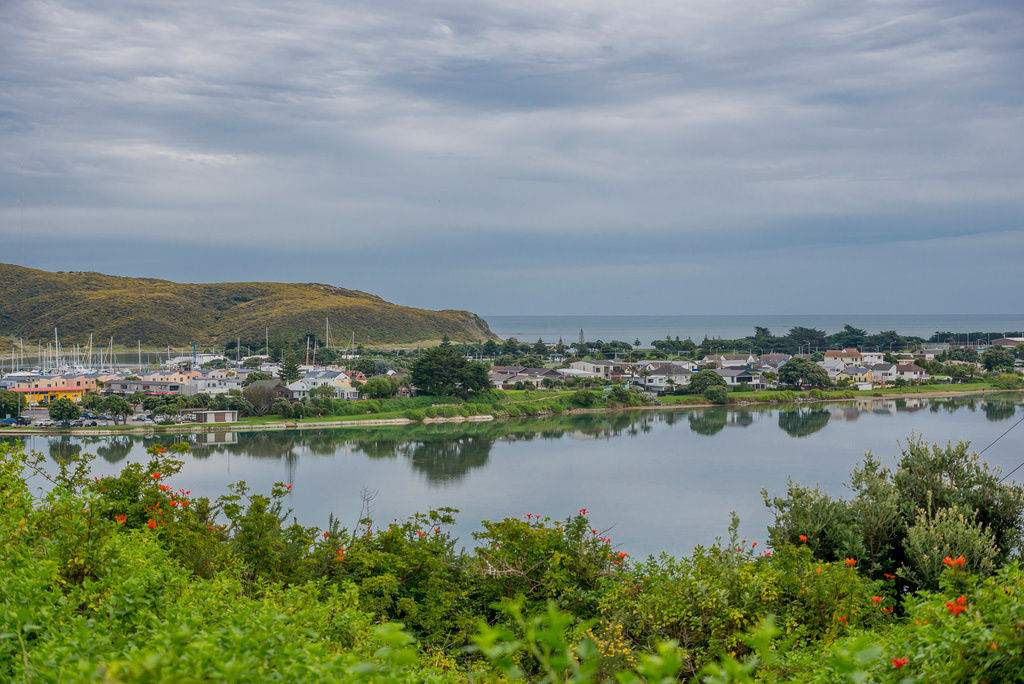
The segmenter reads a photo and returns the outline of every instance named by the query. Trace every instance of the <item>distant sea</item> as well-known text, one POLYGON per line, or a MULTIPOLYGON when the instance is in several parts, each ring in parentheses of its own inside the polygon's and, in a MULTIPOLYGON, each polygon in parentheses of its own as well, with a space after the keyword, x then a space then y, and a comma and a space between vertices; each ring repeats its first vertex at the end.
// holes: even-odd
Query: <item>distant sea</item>
POLYGON ((1024 314, 860 315, 829 315, 597 315, 559 316, 497 315, 484 317, 494 333, 503 338, 514 337, 523 342, 533 342, 540 339, 553 344, 561 338, 567 344, 578 339, 582 328, 586 340, 617 340, 631 342, 639 338, 645 346, 655 339, 664 339, 666 335, 683 339, 689 337, 699 344, 703 337, 733 339, 752 335, 755 326, 767 327, 774 335, 782 335, 795 326, 817 328, 833 334, 848 323, 871 334, 886 330, 896 330, 899 334, 928 338, 938 331, 1002 333, 1024 331, 1024 314))

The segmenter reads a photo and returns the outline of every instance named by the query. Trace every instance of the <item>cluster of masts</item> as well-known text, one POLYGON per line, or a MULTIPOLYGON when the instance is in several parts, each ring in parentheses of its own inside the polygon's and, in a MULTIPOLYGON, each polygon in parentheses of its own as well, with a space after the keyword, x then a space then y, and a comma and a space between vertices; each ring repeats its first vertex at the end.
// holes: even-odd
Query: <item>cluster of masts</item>
POLYGON ((112 369, 126 364, 119 364, 113 349, 113 337, 104 345, 98 346, 94 344, 94 338, 91 334, 87 345, 75 344, 68 346, 62 344, 56 327, 53 340, 45 343, 38 341, 35 355, 27 353, 24 339, 20 338, 16 346, 11 348, 10 363, 11 373, 20 370, 30 370, 34 372, 49 373, 86 372, 99 370, 112 369))
MULTIPOLYGON (((55 326, 53 340, 45 343, 38 341, 33 365, 33 354, 26 354, 25 339, 19 338, 17 346, 11 348, 10 363, 10 372, 15 373, 20 371, 35 374, 61 374, 79 372, 84 373, 136 366, 141 368, 143 364, 141 341, 137 341, 137 360, 136 364, 119 362, 114 349, 114 340, 112 335, 105 345, 94 346, 94 336, 90 333, 88 345, 74 344, 67 347, 60 342, 58 330, 55 326)), ((317 339, 306 338, 306 363, 315 362, 318 346, 317 339)), ((330 335, 329 320, 325 319, 325 348, 330 348, 330 335)), ((355 347, 355 333, 352 332, 347 354, 355 347)), ((266 353, 269 353, 269 328, 266 329, 266 353)), ((236 361, 240 355, 240 337, 236 345, 236 361)), ((167 346, 167 359, 172 357, 172 348, 167 346)), ((0 361, 0 375, 7 364, 0 361)), ((196 350, 193 346, 193 357, 196 350)))

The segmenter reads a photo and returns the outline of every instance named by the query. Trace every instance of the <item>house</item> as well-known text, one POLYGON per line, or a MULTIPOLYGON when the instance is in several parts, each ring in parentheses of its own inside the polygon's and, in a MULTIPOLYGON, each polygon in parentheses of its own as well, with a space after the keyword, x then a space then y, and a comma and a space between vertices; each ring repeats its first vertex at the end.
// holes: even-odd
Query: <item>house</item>
POLYGON ((607 360, 594 360, 592 361, 576 361, 571 363, 569 367, 579 370, 594 374, 597 377, 608 380, 625 375, 625 371, 622 362, 611 361, 607 360))
POLYGON ((104 382, 103 393, 107 394, 130 395, 137 391, 152 395, 184 394, 187 384, 173 381, 141 380, 129 380, 119 379, 104 382))
POLYGON ((242 381, 235 377, 220 377, 203 376, 192 378, 184 387, 182 393, 186 395, 203 394, 215 395, 222 394, 226 394, 234 389, 242 390, 242 381))
POLYGON ((273 399, 282 398, 290 400, 293 398, 291 392, 282 383, 280 379, 275 378, 268 380, 258 380, 250 384, 246 389, 247 390, 254 388, 257 390, 268 389, 273 392, 273 399))
POLYGON ((929 376, 926 371, 915 364, 899 364, 896 369, 897 377, 909 381, 922 381, 927 380, 929 376))
POLYGON ((888 363, 882 363, 874 364, 870 367, 872 372, 872 379, 879 383, 890 384, 896 380, 897 376, 897 368, 896 364, 888 363))
POLYGON ((870 366, 883 363, 885 354, 879 350, 875 352, 862 352, 862 356, 861 363, 865 365, 870 366))
POLYGON ((921 349, 913 353, 914 360, 918 360, 922 359, 928 361, 934 360, 946 352, 944 349, 921 349))
POLYGON ((791 355, 782 353, 770 353, 766 354, 762 354, 758 359, 761 365, 775 369, 777 369, 787 361, 792 358, 791 355))
POLYGON ((766 384, 762 376, 754 371, 744 369, 730 368, 713 369, 718 374, 724 378, 728 386, 737 386, 743 384, 747 384, 753 389, 764 389, 766 384))
POLYGON ((688 368, 681 366, 669 364, 660 367, 646 373, 643 382, 644 389, 661 393, 688 385, 690 380, 694 373, 688 368))
POLYGON ((856 365, 849 365, 838 372, 836 378, 840 380, 848 380, 856 382, 868 382, 874 379, 872 370, 869 367, 856 365))
POLYGON ((1024 337, 1004 337, 992 341, 990 345, 1008 348, 1012 348, 1024 343, 1024 337))
POLYGON ((828 374, 829 380, 834 382, 838 377, 839 373, 845 368, 847 364, 838 359, 826 359, 823 361, 817 362, 819 366, 823 367, 828 374))
POLYGON ((833 360, 838 361, 846 365, 862 363, 863 359, 862 354, 856 348, 848 348, 841 350, 829 350, 824 353, 824 358, 826 361, 833 360))
POLYGON ((754 365, 758 362, 758 357, 752 354, 724 354, 722 355, 706 355, 701 362, 706 365, 712 365, 719 368, 743 368, 754 365))

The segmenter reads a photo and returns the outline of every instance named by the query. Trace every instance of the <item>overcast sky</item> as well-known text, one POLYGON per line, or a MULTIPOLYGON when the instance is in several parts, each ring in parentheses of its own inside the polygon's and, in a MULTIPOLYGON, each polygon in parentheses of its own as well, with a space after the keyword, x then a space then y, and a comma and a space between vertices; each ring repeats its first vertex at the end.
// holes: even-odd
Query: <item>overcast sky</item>
POLYGON ((579 0, 208 2, 3 0, 0 11, 0 261, 56 270, 90 270, 192 281, 253 280, 316 281, 365 290, 407 305, 501 313, 793 313, 1020 312, 1024 269, 1024 2, 890 0, 873 2, 729 0, 579 0))

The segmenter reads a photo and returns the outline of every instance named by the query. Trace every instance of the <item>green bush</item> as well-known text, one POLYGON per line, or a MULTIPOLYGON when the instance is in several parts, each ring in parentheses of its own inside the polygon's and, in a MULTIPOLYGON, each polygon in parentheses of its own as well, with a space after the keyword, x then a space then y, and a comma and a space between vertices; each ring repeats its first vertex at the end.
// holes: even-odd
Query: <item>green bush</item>
POLYGON ((1005 389, 1009 390, 1020 389, 1024 386, 1024 377, 1019 373, 1005 373, 999 375, 991 380, 992 386, 1001 389, 1005 389))
POLYGON ((416 409, 408 409, 403 412, 403 416, 407 419, 415 421, 422 421, 426 416, 426 412, 422 410, 416 409))
MULTIPOLYGON (((766 503, 776 518, 768 532, 772 546, 798 542, 800 535, 808 537, 808 545, 821 560, 837 561, 847 557, 861 558, 864 566, 873 576, 894 575, 902 567, 901 576, 924 588, 935 588, 935 573, 925 555, 926 542, 909 542, 910 529, 922 525, 922 515, 933 521, 942 521, 940 528, 919 527, 914 537, 935 542, 949 537, 941 531, 955 522, 940 510, 953 509, 970 521, 970 525, 956 528, 965 534, 975 525, 994 541, 997 553, 991 562, 977 558, 975 569, 983 573, 1005 562, 1019 545, 1024 525, 1021 514, 1024 503, 1024 488, 1014 483, 999 483, 999 477, 964 442, 944 446, 932 445, 913 437, 905 445, 895 473, 869 454, 851 476, 852 500, 834 499, 820 491, 790 482, 786 496, 772 498, 762 491, 766 503)), ((985 546, 974 531, 966 537, 977 551, 985 546)))
POLYGON ((704 391, 703 396, 709 402, 713 404, 726 404, 728 401, 728 391, 725 387, 719 386, 712 386, 704 391))

